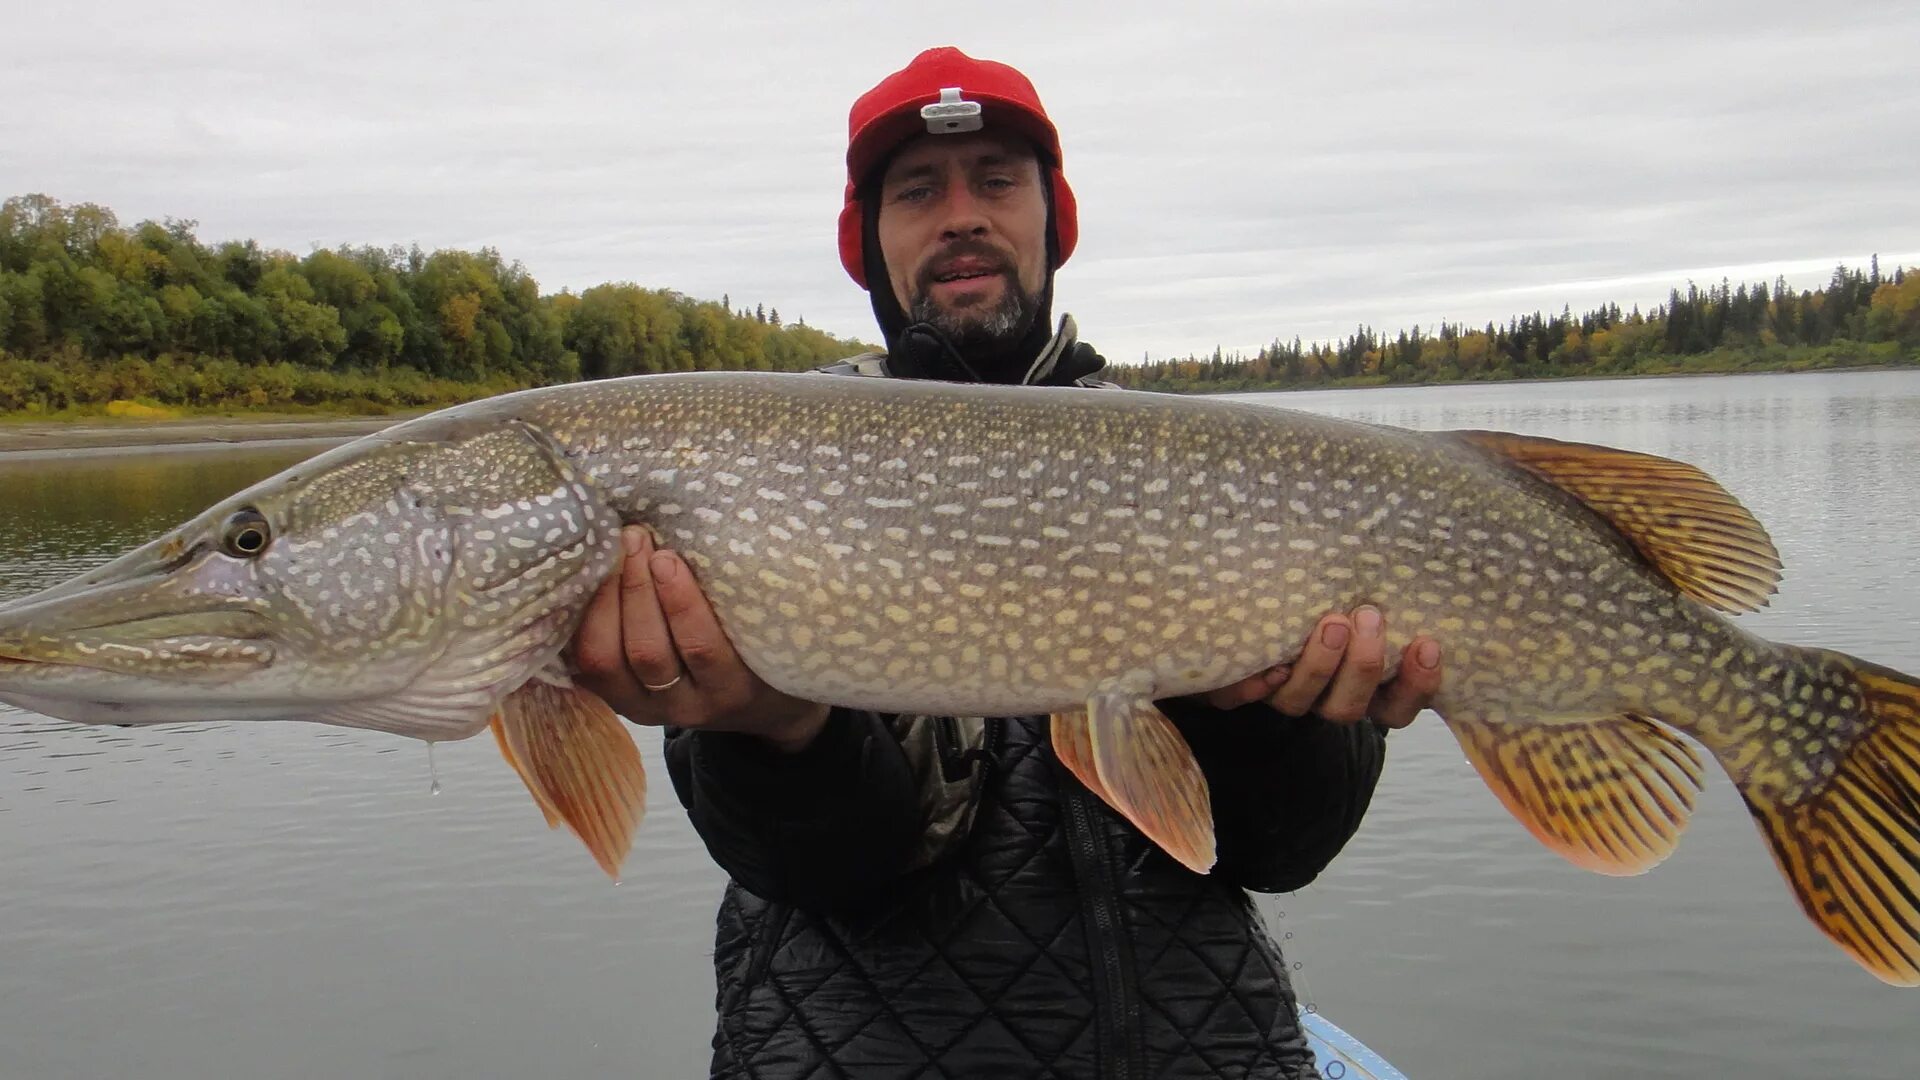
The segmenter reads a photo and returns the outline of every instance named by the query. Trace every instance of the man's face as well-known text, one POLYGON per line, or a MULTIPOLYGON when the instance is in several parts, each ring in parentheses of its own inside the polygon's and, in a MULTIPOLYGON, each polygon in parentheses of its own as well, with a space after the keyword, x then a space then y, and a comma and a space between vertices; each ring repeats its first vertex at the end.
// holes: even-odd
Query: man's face
POLYGON ((896 300, 912 320, 931 322, 962 348, 1009 344, 1024 333, 1037 310, 1046 270, 1046 209, 1041 168, 1030 146, 1021 139, 984 134, 923 136, 903 149, 891 163, 881 181, 878 235, 896 300))

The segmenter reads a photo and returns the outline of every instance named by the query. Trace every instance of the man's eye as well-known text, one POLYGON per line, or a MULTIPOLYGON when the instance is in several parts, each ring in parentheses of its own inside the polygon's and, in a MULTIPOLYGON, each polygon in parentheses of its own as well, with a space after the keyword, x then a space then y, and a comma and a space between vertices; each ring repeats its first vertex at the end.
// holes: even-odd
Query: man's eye
POLYGON ((899 190, 894 197, 896 202, 921 202, 931 197, 933 188, 925 185, 920 185, 899 190))

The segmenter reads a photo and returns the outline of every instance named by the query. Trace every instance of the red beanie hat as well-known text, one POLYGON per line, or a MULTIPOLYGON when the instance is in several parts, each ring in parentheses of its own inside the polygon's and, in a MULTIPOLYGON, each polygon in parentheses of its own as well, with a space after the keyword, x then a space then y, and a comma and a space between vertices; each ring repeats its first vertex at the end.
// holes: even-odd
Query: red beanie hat
POLYGON ((975 59, 950 46, 924 50, 907 67, 888 76, 854 103, 849 115, 848 175, 839 222, 839 247, 842 264, 854 281, 867 289, 862 243, 863 220, 858 191, 873 170, 905 140, 920 132, 944 133, 985 128, 1014 130, 1034 143, 1052 187, 1055 266, 1066 263, 1077 241, 1077 205, 1061 169, 1061 152, 1058 135, 1030 81, 1015 68, 1000 63, 975 59))

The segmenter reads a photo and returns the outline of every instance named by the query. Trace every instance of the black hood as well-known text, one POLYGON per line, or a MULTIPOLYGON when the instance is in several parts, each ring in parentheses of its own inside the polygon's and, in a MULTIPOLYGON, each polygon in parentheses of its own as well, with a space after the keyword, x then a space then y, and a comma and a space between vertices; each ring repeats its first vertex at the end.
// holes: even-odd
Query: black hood
POLYGON ((871 305, 887 348, 890 370, 898 377, 935 379, 945 381, 1020 383, 1054 337, 1052 313, 1054 269, 1058 262, 1053 195, 1050 184, 1042 184, 1046 207, 1046 270, 1033 315, 1023 335, 1010 347, 988 351, 976 350, 960 351, 942 331, 924 322, 910 322, 894 295, 878 235, 879 194, 877 181, 869 183, 860 195, 863 220, 862 254, 871 305))

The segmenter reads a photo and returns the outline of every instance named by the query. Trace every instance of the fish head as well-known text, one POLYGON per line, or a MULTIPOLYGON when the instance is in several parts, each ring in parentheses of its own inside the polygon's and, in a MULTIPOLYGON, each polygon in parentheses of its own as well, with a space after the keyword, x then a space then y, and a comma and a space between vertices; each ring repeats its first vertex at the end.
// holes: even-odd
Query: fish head
POLYGON ((46 715, 78 722, 136 725, 217 720, 308 720, 434 739, 464 737, 483 727, 497 700, 553 660, 575 629, 591 594, 617 560, 619 520, 587 479, 539 429, 508 421, 475 430, 444 424, 367 437, 302 463, 216 504, 168 533, 85 575, 0 607, 0 699, 46 715))

